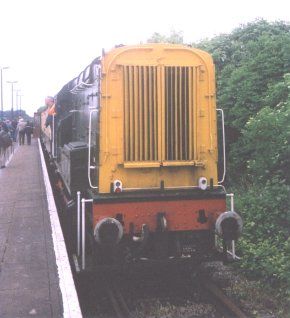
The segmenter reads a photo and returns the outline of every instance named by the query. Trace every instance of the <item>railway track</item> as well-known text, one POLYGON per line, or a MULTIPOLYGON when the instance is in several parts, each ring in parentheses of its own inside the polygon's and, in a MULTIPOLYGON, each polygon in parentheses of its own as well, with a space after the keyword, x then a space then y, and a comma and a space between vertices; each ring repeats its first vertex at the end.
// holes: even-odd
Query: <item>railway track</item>
POLYGON ((210 296, 211 298, 214 302, 218 310, 223 317, 232 318, 248 318, 248 317, 218 286, 213 282, 209 279, 202 279, 201 284, 202 286, 210 296))
MULTIPOLYGON (((91 308, 85 308, 84 312, 84 317, 92 317, 113 318, 111 317, 123 318, 144 317, 150 316, 159 317, 197 317, 200 315, 202 317, 231 318, 244 318, 248 317, 222 290, 212 279, 206 275, 202 275, 197 279, 186 279, 181 277, 177 277, 164 275, 164 277, 150 277, 146 280, 139 280, 136 276, 129 279, 114 276, 110 277, 101 277, 94 282, 90 281, 91 287, 88 288, 88 281, 83 286, 87 293, 82 299, 86 301, 90 298, 89 305, 91 308), (167 314, 164 316, 164 309, 167 314)), ((85 303, 82 304, 86 307, 85 303)))
POLYGON ((145 317, 149 316, 160 317, 204 317, 227 318, 245 318, 250 316, 244 313, 235 302, 228 297, 219 286, 219 284, 225 285, 219 278, 219 283, 216 283, 212 276, 202 272, 190 279, 188 275, 177 275, 183 273, 177 272, 164 272, 161 274, 143 272, 120 277, 115 275, 100 276, 94 280, 88 277, 86 280, 82 281, 81 301, 84 311, 84 317, 118 318, 145 317))
MULTIPOLYGON (((203 291, 209 303, 211 303, 216 310, 215 317, 232 318, 248 318, 249 316, 245 314, 233 300, 229 298, 217 284, 209 277, 204 276, 198 279, 198 284, 201 288, 200 291, 203 291)), ((126 301, 118 285, 108 279, 104 284, 109 299, 117 318, 134 317, 132 313, 129 309, 126 301)), ((180 298, 183 293, 185 298, 191 299, 192 283, 194 282, 184 281, 181 279, 173 280, 173 284, 169 283, 165 285, 172 289, 176 288, 176 298, 180 298)), ((147 286, 142 285, 146 294, 152 296, 152 302, 155 301, 154 297, 161 299, 163 298, 169 300, 173 295, 168 296, 167 292, 160 298, 160 293, 163 294, 162 290, 167 288, 162 287, 163 283, 160 281, 158 285, 161 287, 161 292, 154 283, 147 286)), ((196 285, 196 280, 193 284, 196 285)), ((142 299, 141 295, 138 296, 141 298, 142 299)))
POLYGON ((104 283, 106 292, 108 296, 114 310, 117 318, 133 318, 133 316, 132 316, 125 300, 122 293, 115 283, 107 280, 104 283))

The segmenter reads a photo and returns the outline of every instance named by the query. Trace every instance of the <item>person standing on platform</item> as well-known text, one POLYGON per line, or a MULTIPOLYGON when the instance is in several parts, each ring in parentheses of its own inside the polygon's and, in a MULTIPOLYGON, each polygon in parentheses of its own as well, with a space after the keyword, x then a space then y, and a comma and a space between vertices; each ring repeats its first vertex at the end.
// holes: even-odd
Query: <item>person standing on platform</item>
POLYGON ((24 145, 25 141, 25 132, 26 122, 21 118, 20 117, 17 127, 19 141, 19 145, 24 145))
POLYGON ((47 112, 48 116, 47 116, 45 124, 46 128, 49 126, 52 128, 53 116, 56 115, 55 102, 54 98, 51 96, 47 96, 45 99, 45 103, 47 107, 47 112))
POLYGON ((17 132, 17 120, 14 119, 11 124, 13 129, 13 141, 16 142, 17 132))
POLYGON ((33 127, 31 122, 30 124, 29 120, 26 125, 24 131, 25 129, 25 132, 27 140, 27 144, 30 145, 31 145, 31 136, 33 132, 33 127))
POLYGON ((7 124, 6 121, 3 121, 1 127, 2 125, 2 129, 0 129, 7 133, 9 133, 9 129, 7 124))

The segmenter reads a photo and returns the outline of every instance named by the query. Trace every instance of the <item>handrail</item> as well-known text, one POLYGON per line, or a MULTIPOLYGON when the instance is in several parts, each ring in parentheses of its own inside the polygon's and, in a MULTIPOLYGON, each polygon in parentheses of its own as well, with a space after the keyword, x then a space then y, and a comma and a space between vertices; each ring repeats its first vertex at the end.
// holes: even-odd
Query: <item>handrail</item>
POLYGON ((94 108, 92 109, 90 109, 89 118, 89 132, 88 149, 88 178, 89 184, 91 188, 96 189, 99 187, 97 186, 93 186, 92 181, 91 183, 91 178, 90 174, 91 170, 96 169, 96 166, 92 166, 91 163, 91 141, 92 123, 92 115, 94 112, 98 112, 98 109, 94 108))
POLYGON ((226 194, 226 197, 230 197, 231 210, 229 211, 234 211, 234 194, 232 193, 228 194, 226 194))
POLYGON ((225 133, 224 116, 224 111, 221 109, 216 109, 217 111, 221 113, 222 119, 222 128, 223 144, 223 175, 221 180, 217 182, 220 184, 224 182, 226 173, 226 157, 225 140, 225 133))
POLYGON ((53 114, 52 117, 52 149, 51 154, 52 152, 52 157, 55 158, 55 126, 54 128, 55 124, 55 114, 53 114))
POLYGON ((79 84, 82 88, 83 86, 87 87, 91 87, 95 84, 91 83, 82 82, 79 84))
POLYGON ((80 245, 81 237, 80 239, 81 231, 81 225, 80 214, 81 206, 80 208, 81 202, 81 195, 80 191, 77 191, 77 255, 79 258, 80 254, 80 245))
POLYGON ((71 93, 75 93, 75 91, 82 91, 87 88, 92 87, 94 84, 82 82, 79 83, 70 90, 71 93))
POLYGON ((86 236, 86 230, 85 213, 85 207, 86 203, 93 202, 93 199, 86 199, 82 198, 81 200, 82 208, 81 226, 82 240, 82 270, 85 270, 86 265, 85 262, 86 244, 85 240, 86 236))
MULTIPOLYGON (((227 250, 227 253, 231 255, 234 258, 232 259, 236 259, 240 260, 241 258, 236 255, 236 253, 235 240, 232 240, 231 243, 231 251, 227 250)), ((231 205, 230 211, 234 212, 234 193, 225 194, 227 195, 225 196, 230 198, 230 207, 231 205)))

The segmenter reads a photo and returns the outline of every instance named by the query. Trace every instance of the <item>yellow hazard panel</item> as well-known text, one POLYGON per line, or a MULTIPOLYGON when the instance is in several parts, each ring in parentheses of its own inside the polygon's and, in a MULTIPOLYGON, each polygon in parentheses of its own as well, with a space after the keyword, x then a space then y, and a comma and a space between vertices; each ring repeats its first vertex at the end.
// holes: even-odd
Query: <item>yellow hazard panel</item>
POLYGON ((165 188, 197 186, 199 177, 212 178, 217 184, 217 135, 214 66, 210 55, 203 51, 179 45, 161 44, 150 44, 146 45, 118 48, 104 55, 102 62, 100 133, 100 149, 99 192, 110 192, 110 183, 116 180, 121 180, 125 189, 154 188, 159 187, 162 180, 165 188))

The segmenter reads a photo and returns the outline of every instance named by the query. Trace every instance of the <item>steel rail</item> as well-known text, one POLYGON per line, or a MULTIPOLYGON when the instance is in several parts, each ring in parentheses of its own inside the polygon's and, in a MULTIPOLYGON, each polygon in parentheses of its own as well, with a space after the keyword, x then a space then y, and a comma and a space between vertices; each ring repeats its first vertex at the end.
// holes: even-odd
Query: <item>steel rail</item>
POLYGON ((132 317, 132 316, 124 298, 122 294, 118 288, 114 283, 106 281, 105 283, 107 293, 111 302, 117 318, 128 318, 132 317))
POLYGON ((229 312, 235 316, 231 316, 231 317, 242 318, 246 318, 248 317, 231 299, 227 296, 225 294, 217 285, 208 279, 204 279, 203 281, 202 279, 202 285, 209 293, 213 295, 220 304, 229 312))

